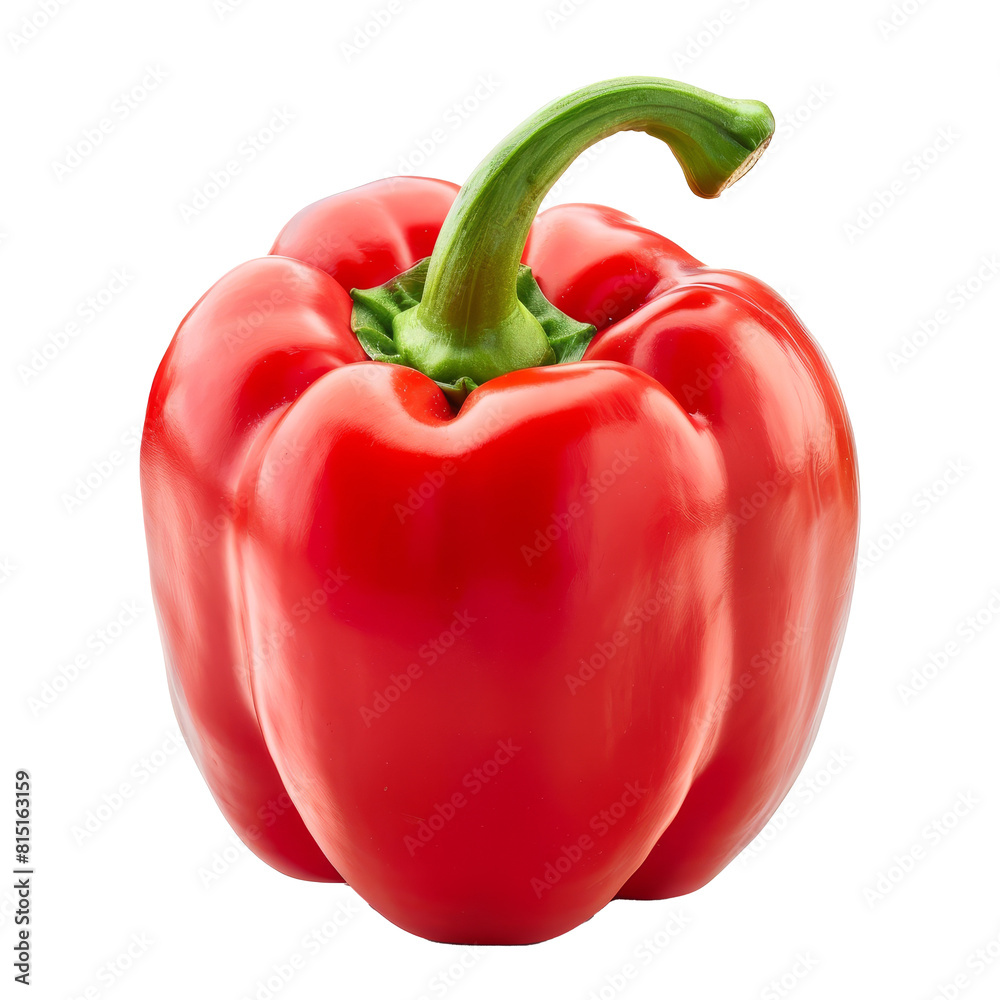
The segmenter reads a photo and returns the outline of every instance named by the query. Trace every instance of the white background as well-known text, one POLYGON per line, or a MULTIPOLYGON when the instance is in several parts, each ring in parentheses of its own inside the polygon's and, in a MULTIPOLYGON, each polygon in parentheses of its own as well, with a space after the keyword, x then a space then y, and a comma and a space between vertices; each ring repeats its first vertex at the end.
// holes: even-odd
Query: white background
MULTIPOLYGON (((295 0, 183 0, 155 5, 118 0, 69 0, 29 39, 22 17, 46 21, 41 4, 7 0, 0 15, 4 145, 0 202, 2 499, 3 741, 2 782, 26 766, 34 778, 34 987, 38 997, 510 997, 590 997, 631 962, 640 970, 622 992, 629 997, 995 997, 1000 989, 1000 807, 998 490, 996 385, 1000 368, 997 261, 997 9, 985 0, 644 2, 589 0, 580 4, 519 0, 488 7, 455 0, 399 0, 364 48, 344 49, 387 0, 328 3, 295 0), (673 902, 614 902, 580 928, 540 946, 471 950, 429 943, 393 927, 344 887, 294 881, 231 846, 235 841, 175 731, 150 599, 138 485, 137 438, 151 378, 177 323, 202 292, 236 263, 266 253, 281 224, 308 202, 391 172, 423 173, 460 181, 506 131, 547 101, 595 80, 631 73, 677 77, 729 96, 765 99, 780 120, 777 139, 751 174, 714 203, 694 199, 665 148, 640 134, 614 138, 571 171, 557 199, 606 203, 627 211, 707 262, 756 273, 789 298, 832 361, 852 416, 862 464, 862 562, 846 641, 820 737, 798 784, 764 836, 703 891, 673 902), (208 207, 185 220, 180 209, 233 157, 242 170, 208 207), (79 165, 58 175, 54 166, 105 116, 114 127, 79 165), (28 381, 18 369, 73 320, 79 334, 28 381), (66 508, 76 481, 118 451, 122 460, 83 503, 66 508), (239 150, 278 110, 294 118, 252 161, 239 150), (31 705, 81 651, 90 664, 41 711, 31 705), (141 611, 107 650, 95 637, 130 601, 141 611), (636 955, 644 939, 669 928, 672 914, 685 924, 649 963, 636 955), (92 835, 76 833, 123 783, 130 793, 92 835), (153 69, 166 77, 122 117, 120 99, 153 69), (118 270, 129 278, 90 322, 82 313, 118 270), (347 925, 318 948, 304 939, 346 906, 347 925), (304 963, 287 983, 272 977, 297 953, 304 963), (445 136, 420 162, 420 145, 436 128, 445 136), (950 642, 955 653, 940 670, 927 661, 950 642)), ((5 980, 11 975, 11 890, 0 889, 5 980)), ((13 825, 11 793, 1 823, 13 825)))

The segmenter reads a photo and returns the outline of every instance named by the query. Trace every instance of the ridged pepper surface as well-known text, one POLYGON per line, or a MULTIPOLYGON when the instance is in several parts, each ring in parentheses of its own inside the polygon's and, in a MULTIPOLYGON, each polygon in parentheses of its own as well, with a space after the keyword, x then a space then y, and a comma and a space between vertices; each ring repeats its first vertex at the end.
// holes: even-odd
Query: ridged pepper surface
POLYGON ((858 492, 853 433, 832 371, 798 318, 774 291, 749 275, 709 267, 615 209, 564 204, 537 215, 542 198, 578 154, 619 129, 642 130, 668 143, 696 194, 713 198, 754 164, 774 129, 767 107, 645 77, 593 85, 545 108, 505 139, 461 188, 441 180, 393 177, 321 201, 300 212, 280 233, 270 255, 238 266, 206 293, 180 325, 153 382, 140 461, 152 582, 175 709, 192 752, 229 822, 258 856, 290 876, 348 883, 391 921, 426 938, 451 942, 532 943, 570 930, 614 898, 662 898, 690 892, 712 879, 763 827, 797 777, 816 732, 847 620, 857 544, 858 492))

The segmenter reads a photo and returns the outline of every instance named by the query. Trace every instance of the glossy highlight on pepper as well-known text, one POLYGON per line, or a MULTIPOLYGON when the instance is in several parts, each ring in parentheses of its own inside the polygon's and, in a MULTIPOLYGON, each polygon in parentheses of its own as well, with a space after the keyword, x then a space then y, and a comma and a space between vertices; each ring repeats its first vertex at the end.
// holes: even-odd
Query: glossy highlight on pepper
POLYGON ((256 854, 282 872, 314 881, 344 881, 395 924, 435 941, 528 944, 572 930, 614 898, 663 899, 703 887, 758 834, 790 788, 815 738, 848 618, 858 537, 858 471, 850 423, 833 372, 799 319, 774 291, 749 275, 708 266, 616 209, 564 204, 537 214, 546 192, 586 147, 621 129, 641 130, 669 145, 695 194, 714 198, 758 160, 774 128, 768 108, 653 77, 597 83, 545 107, 502 141, 462 187, 431 178, 393 177, 316 202, 286 224, 268 256, 239 265, 209 290, 183 320, 153 381, 143 438, 140 472, 152 582, 175 712, 194 756, 227 820, 256 854))

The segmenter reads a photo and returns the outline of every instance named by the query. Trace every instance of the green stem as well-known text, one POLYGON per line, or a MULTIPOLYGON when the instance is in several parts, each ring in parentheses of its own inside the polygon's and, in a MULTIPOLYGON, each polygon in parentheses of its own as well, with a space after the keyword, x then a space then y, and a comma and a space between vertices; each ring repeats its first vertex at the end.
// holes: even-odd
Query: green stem
POLYGON ((554 356, 538 320, 519 302, 516 291, 519 264, 530 226, 545 195, 574 160, 591 145, 621 130, 643 131, 667 143, 679 162, 691 189, 701 197, 714 198, 749 170, 766 147, 775 126, 770 110, 761 102, 730 100, 675 81, 630 76, 588 86, 543 108, 506 137, 467 179, 444 222, 431 257, 421 302, 397 316, 393 324, 395 340, 405 362, 443 383, 467 377, 478 384, 511 370, 553 363, 554 356))

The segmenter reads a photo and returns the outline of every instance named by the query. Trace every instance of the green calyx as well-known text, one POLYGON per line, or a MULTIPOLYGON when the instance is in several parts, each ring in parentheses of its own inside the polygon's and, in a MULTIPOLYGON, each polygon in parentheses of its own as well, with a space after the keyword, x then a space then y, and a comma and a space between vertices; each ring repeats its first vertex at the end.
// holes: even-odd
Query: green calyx
POLYGON ((548 301, 520 260, 531 224, 547 192, 574 160, 591 145, 621 130, 643 131, 667 144, 679 162, 692 192, 713 199, 752 167, 774 134, 771 111, 761 102, 730 100, 675 81, 632 76, 591 85, 549 105, 518 127, 478 166, 459 193, 441 229, 432 255, 380 288, 351 291, 355 303, 352 325, 369 357, 415 368, 436 381, 457 403, 475 386, 512 370, 579 360, 596 330, 570 318, 548 301))
MULTIPOLYGON (((435 380, 452 402, 459 405, 466 395, 484 381, 518 368, 563 363, 580 360, 595 333, 595 326, 578 322, 556 308, 543 294, 529 267, 519 263, 516 281, 516 292, 519 308, 536 323, 544 338, 544 347, 540 357, 508 368, 485 369, 482 365, 468 368, 476 375, 461 374, 449 381, 435 380)), ((368 290, 353 289, 352 327, 366 353, 371 359, 414 367, 400 349, 396 339, 397 327, 417 314, 416 308, 423 298, 430 256, 384 284, 368 290)), ((487 351, 483 360, 489 361, 493 356, 487 351)), ((460 360, 453 370, 463 371, 460 360)))

